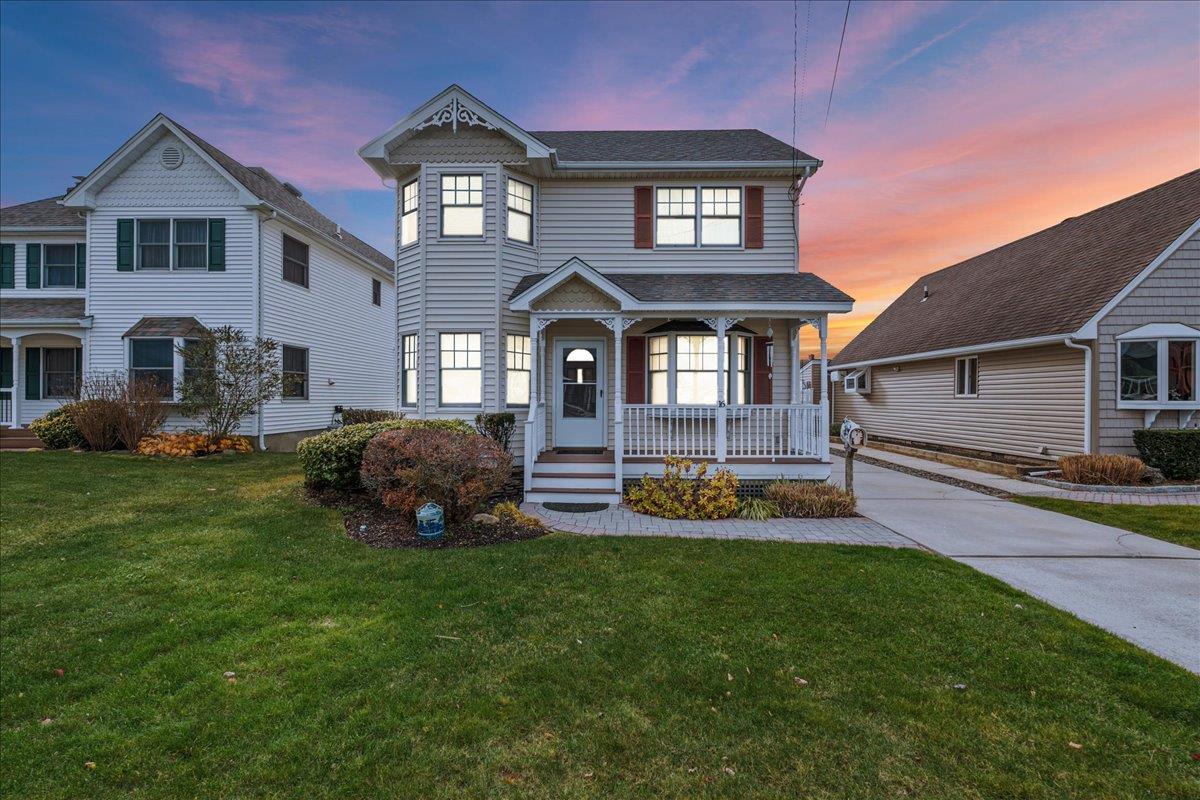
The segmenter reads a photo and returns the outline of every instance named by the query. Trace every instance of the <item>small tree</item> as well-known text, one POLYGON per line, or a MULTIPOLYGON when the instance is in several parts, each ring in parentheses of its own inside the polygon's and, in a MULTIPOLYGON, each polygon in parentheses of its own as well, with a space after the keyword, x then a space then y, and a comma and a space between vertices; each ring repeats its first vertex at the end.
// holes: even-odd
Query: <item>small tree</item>
POLYGON ((270 339, 255 337, 252 341, 242 330, 229 326, 203 331, 199 338, 190 340, 179 348, 184 361, 184 375, 178 386, 180 397, 179 410, 184 416, 197 420, 202 426, 211 446, 236 430, 243 418, 279 395, 283 381, 281 368, 277 356, 278 344, 270 339))

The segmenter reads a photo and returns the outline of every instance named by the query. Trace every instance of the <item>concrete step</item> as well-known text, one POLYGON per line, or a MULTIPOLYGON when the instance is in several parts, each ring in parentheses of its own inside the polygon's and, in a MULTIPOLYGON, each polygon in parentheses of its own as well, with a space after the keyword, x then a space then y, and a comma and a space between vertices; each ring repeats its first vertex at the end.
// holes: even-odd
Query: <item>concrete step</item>
POLYGON ((533 471, 535 475, 585 474, 614 476, 615 472, 615 464, 611 462, 574 462, 557 460, 553 461, 538 460, 534 465, 533 471))
POLYGON ((579 474, 557 473, 544 473, 534 472, 533 476, 532 487, 535 491, 545 489, 600 489, 613 490, 614 484, 614 477, 612 473, 606 474, 585 473, 579 474))
POLYGON ((601 503, 616 504, 620 502, 622 496, 618 493, 601 489, 587 490, 549 489, 551 490, 536 490, 527 492, 525 498, 527 502, 538 503, 601 503))

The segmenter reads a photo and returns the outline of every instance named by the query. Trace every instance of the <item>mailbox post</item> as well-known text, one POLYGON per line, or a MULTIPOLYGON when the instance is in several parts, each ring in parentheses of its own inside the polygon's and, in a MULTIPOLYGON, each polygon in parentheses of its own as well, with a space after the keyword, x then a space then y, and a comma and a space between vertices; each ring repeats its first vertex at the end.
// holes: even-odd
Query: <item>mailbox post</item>
POLYGON ((853 495, 853 461, 856 450, 866 444, 866 434, 864 429, 852 421, 849 417, 845 417, 842 424, 840 433, 845 449, 845 489, 853 495))

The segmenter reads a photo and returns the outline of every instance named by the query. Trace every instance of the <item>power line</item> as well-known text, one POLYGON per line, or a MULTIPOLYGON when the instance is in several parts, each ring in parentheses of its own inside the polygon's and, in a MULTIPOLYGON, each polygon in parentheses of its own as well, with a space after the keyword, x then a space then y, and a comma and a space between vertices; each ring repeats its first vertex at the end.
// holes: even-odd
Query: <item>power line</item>
POLYGON ((851 0, 847 0, 846 8, 840 40, 831 85, 830 93, 825 121, 825 127, 827 127, 830 114, 838 70, 846 33, 850 11, 851 0))

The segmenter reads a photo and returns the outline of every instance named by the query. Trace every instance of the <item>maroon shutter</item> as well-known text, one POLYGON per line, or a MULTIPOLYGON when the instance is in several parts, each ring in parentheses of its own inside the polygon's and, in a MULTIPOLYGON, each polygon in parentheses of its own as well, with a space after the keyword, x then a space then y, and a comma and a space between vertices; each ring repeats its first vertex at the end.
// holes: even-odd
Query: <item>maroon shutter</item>
POLYGON ((628 404, 644 404, 646 400, 646 336, 627 336, 625 344, 625 397, 624 402, 628 404))
POLYGON ((651 186, 634 186, 634 235, 636 248, 653 248, 653 195, 651 186))
POLYGON ((753 377, 753 404, 771 405, 773 401, 772 373, 771 365, 768 361, 768 343, 771 337, 763 336, 754 336, 753 341, 752 361, 753 377))
POLYGON ((746 222, 745 245, 747 249, 761 249, 764 245, 764 233, 763 229, 764 213, 764 190, 762 186, 746 186, 746 222))

